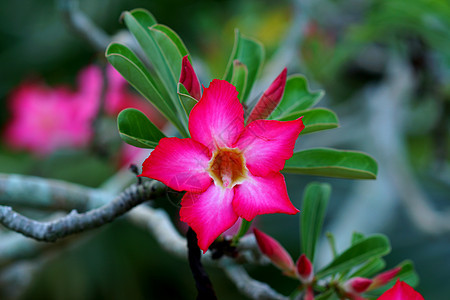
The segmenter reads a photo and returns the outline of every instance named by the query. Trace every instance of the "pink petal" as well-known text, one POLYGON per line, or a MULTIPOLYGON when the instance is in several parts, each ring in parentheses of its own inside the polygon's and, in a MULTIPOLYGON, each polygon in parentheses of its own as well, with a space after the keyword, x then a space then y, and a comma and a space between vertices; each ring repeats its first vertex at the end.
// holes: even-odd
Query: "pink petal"
POLYGON ((276 213, 296 214, 299 210, 294 207, 290 201, 287 193, 285 181, 283 175, 277 172, 273 172, 264 177, 253 176, 250 172, 247 179, 242 184, 235 186, 235 197, 233 201, 233 206, 236 213, 241 217, 249 221, 253 219, 256 215, 276 213))
POLYGON ((270 86, 264 93, 253 109, 247 121, 249 123, 256 120, 261 119, 266 119, 274 110, 281 100, 283 95, 286 83, 287 71, 285 67, 280 74, 273 82, 270 86))
POLYGON ((143 162, 143 173, 139 176, 144 176, 158 180, 175 190, 180 191, 201 192, 207 189, 213 180, 206 171, 211 156, 210 152, 207 148, 191 139, 167 138, 163 138, 147 159, 143 162))
POLYGON ((390 289, 388 290, 379 297, 378 300, 424 300, 424 298, 416 291, 410 286, 407 283, 397 280, 396 284, 390 289))
POLYGON ((262 253, 268 257, 275 266, 287 273, 294 273, 294 269, 295 269, 293 261, 291 257, 282 245, 276 240, 270 236, 259 230, 255 228, 253 230, 257 242, 260 249, 262 253))
POLYGON ((234 189, 223 189, 212 183, 209 188, 203 193, 197 193, 187 192, 183 198, 181 204, 180 216, 181 220, 185 222, 196 232, 200 249, 206 252, 211 243, 221 234, 232 226, 237 221, 238 217, 233 209, 232 204, 234 193, 234 189))
POLYGON ((198 100, 200 100, 201 96, 201 93, 200 84, 196 74, 188 58, 188 55, 187 55, 183 57, 182 62, 182 66, 179 83, 182 83, 192 97, 198 100))
POLYGON ((243 130, 244 126, 243 108, 237 97, 238 93, 235 87, 226 81, 214 79, 211 83, 209 87, 205 89, 202 97, 199 102, 195 105, 190 114, 189 123, 189 130, 192 138, 206 146, 211 150, 215 150, 219 147, 227 147, 231 148, 243 130))
POLYGON ((251 123, 246 126, 241 136, 235 145, 244 152, 247 168, 255 175, 260 176, 264 176, 271 172, 277 172, 283 169, 286 160, 290 158, 293 154, 296 139, 304 127, 302 120, 300 119, 290 121, 258 120, 251 123))

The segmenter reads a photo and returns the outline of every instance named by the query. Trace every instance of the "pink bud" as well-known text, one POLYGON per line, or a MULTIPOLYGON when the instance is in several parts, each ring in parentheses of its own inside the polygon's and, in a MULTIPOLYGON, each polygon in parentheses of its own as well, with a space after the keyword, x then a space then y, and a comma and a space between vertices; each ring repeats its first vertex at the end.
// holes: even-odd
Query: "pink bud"
POLYGON ((388 290, 379 297, 378 300, 424 300, 423 296, 422 296, 410 286, 404 282, 397 280, 396 284, 390 289, 388 290))
POLYGON ((368 290, 372 290, 386 284, 390 281, 400 272, 401 268, 402 267, 397 267, 395 268, 379 274, 373 278, 373 281, 368 290))
POLYGON ((344 290, 353 295, 354 295, 360 294, 366 291, 373 281, 370 279, 359 277, 355 277, 350 279, 344 284, 344 290))
POLYGON ((187 55, 183 57, 182 62, 182 66, 181 71, 180 78, 179 82, 182 83, 192 97, 198 100, 200 100, 201 96, 201 93, 200 84, 196 74, 188 58, 188 55, 187 55))
POLYGON ((247 122, 249 123, 255 120, 261 119, 265 119, 270 116, 270 115, 282 99, 286 83, 287 74, 287 70, 285 67, 280 74, 273 82, 270 86, 264 93, 255 106, 250 115, 247 122))
POLYGON ((296 265, 297 269, 297 274, 300 279, 301 283, 310 283, 314 277, 313 268, 311 261, 307 258, 305 254, 302 254, 297 261, 296 265))
POLYGON ((274 265, 288 274, 293 273, 295 269, 293 261, 291 257, 283 247, 274 239, 268 235, 255 228, 254 227, 253 231, 259 247, 262 253, 266 255, 271 261, 274 265))
POLYGON ((304 300, 314 300, 314 294, 313 290, 311 286, 308 286, 305 292, 304 300))

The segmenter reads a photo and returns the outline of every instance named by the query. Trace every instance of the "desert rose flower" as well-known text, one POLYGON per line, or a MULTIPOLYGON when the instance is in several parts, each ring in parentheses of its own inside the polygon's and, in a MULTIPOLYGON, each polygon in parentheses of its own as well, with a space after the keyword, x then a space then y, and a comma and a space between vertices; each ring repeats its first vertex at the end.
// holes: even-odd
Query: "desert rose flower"
POLYGON ((390 289, 388 290, 379 297, 378 300, 424 300, 424 299, 421 295, 405 282, 398 280, 397 280, 396 284, 390 289))
POLYGON ((275 213, 297 214, 298 210, 292 204, 289 199, 284 178, 280 172, 283 168, 286 160, 292 156, 295 142, 304 125, 301 118, 293 121, 257 120, 244 127, 244 110, 238 99, 236 88, 228 82, 221 80, 213 80, 191 112, 189 120, 190 139, 166 138, 160 140, 159 144, 144 163, 141 176, 155 179, 178 191, 187 191, 181 202, 180 216, 197 234, 199 247, 205 252, 215 239, 234 224, 239 216, 250 222, 256 215, 275 213))

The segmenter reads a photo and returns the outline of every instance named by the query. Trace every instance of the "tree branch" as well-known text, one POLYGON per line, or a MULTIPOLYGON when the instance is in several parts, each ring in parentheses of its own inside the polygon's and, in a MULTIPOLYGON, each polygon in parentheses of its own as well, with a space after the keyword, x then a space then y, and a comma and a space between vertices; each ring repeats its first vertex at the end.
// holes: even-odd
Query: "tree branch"
POLYGON ((48 222, 41 222, 30 219, 13 211, 11 207, 5 206, 0 206, 0 223, 10 229, 21 233, 29 237, 42 241, 53 242, 59 239, 75 233, 99 227, 111 221, 140 204, 155 197, 161 195, 164 190, 163 185, 156 181, 152 181, 139 185, 133 185, 127 189, 111 202, 88 212, 80 214, 74 210, 66 216, 54 221, 48 222))

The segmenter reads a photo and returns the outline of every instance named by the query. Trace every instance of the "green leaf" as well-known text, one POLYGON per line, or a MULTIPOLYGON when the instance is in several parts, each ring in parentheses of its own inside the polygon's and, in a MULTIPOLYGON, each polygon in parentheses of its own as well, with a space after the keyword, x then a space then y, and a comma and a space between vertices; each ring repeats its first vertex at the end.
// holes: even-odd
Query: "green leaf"
MULTIPOLYGON (((172 41, 176 46, 178 50, 182 57, 189 55, 187 48, 182 40, 177 33, 167 26, 161 24, 157 24, 152 26, 153 29, 158 30, 166 34, 172 41)), ((180 68, 181 70, 181 65, 180 68)))
POLYGON ((335 239, 334 235, 330 232, 326 232, 326 237, 332 253, 333 258, 336 258, 337 256, 337 252, 335 239))
POLYGON ((364 239, 364 235, 361 233, 357 232, 353 232, 351 241, 351 245, 353 245, 364 239))
POLYGON ((320 235, 328 202, 331 191, 331 185, 324 183, 310 183, 306 188, 304 192, 301 219, 301 231, 302 251, 312 262, 314 261, 315 249, 318 239, 320 235))
POLYGON ((130 49, 123 45, 115 43, 111 43, 106 50, 106 57, 108 60, 121 75, 149 101, 170 121, 177 127, 182 126, 174 112, 174 108, 172 102, 166 102, 159 92, 156 88, 150 74, 143 64, 130 49))
POLYGON ((335 293, 333 289, 329 289, 329 290, 314 297, 315 300, 337 300, 339 299, 335 293))
POLYGON ((240 219, 242 220, 241 223, 238 233, 234 236, 232 240, 233 244, 237 244, 240 238, 244 236, 247 232, 251 226, 252 222, 253 221, 248 221, 244 219, 240 219))
POLYGON ((249 95, 255 81, 261 70, 264 59, 264 49, 261 43, 253 39, 244 36, 240 34, 239 30, 235 29, 235 41, 233 49, 225 72, 224 79, 231 83, 234 67, 233 63, 236 59, 247 66, 248 72, 247 83, 246 87, 245 92, 241 97, 241 102, 245 102, 249 95))
POLYGON ((369 278, 373 276, 385 268, 386 264, 384 260, 382 258, 379 257, 371 259, 359 268, 353 273, 348 277, 362 277, 369 278))
POLYGON ((312 92, 309 89, 307 80, 304 76, 299 74, 295 74, 288 77, 286 84, 284 93, 282 98, 279 104, 276 108, 272 113, 269 119, 282 119, 287 116, 296 111, 300 111, 305 110, 313 106, 323 97, 324 93, 322 90, 312 92))
POLYGON ((247 67, 238 60, 233 61, 233 72, 231 80, 231 84, 236 87, 236 88, 238 92, 238 99, 239 97, 241 104, 243 101, 243 95, 245 95, 245 93, 247 85, 248 71, 247 67))
POLYGON ((294 153, 292 157, 288 160, 287 160, 283 171, 289 173, 303 174, 354 179, 376 179, 378 167, 375 160, 370 156, 364 153, 356 151, 349 151, 326 148, 317 148, 315 149, 310 149, 294 153))
MULTIPOLYGON (((187 50, 183 52, 186 53, 183 55, 180 51, 177 44, 173 41, 166 32, 160 29, 164 26, 162 25, 155 25, 149 28, 152 36, 158 45, 164 60, 168 66, 171 72, 171 75, 174 81, 178 82, 180 77, 181 72, 182 60, 183 56, 187 54, 187 50)), ((166 29, 169 27, 165 27, 166 29)))
POLYGON ((189 116, 190 112, 195 105, 198 101, 189 94, 189 93, 182 83, 178 83, 178 86, 177 93, 181 103, 186 114, 186 116, 189 116))
POLYGON ((367 238, 352 246, 338 256, 329 264, 324 268, 317 273, 315 277, 319 279, 329 275, 344 272, 349 270, 354 267, 371 259, 385 255, 390 252, 390 245, 388 240, 385 236, 381 235, 374 235, 367 238))
POLYGON ((127 143, 134 146, 142 148, 155 148, 158 144, 160 139, 166 137, 141 111, 132 108, 128 108, 120 112, 117 119, 119 132, 121 138, 127 143))
POLYGON ((127 27, 134 36, 142 48, 147 57, 170 95, 176 94, 176 82, 178 82, 178 78, 175 78, 170 69, 157 42, 151 33, 150 27, 156 24, 148 21, 151 19, 151 14, 145 10, 140 9, 122 13, 124 20, 127 27))
POLYGON ((285 121, 295 120, 302 116, 305 127, 299 135, 302 135, 317 131, 335 128, 339 127, 337 115, 332 111, 328 109, 324 108, 315 108, 306 110, 296 111, 289 114, 281 117, 276 120, 285 121))

